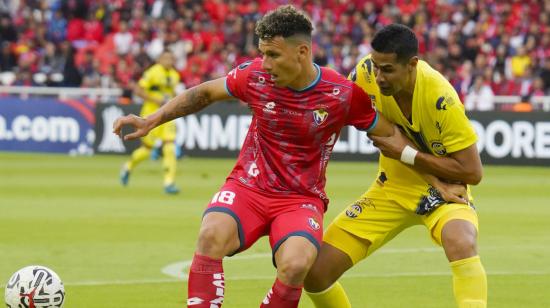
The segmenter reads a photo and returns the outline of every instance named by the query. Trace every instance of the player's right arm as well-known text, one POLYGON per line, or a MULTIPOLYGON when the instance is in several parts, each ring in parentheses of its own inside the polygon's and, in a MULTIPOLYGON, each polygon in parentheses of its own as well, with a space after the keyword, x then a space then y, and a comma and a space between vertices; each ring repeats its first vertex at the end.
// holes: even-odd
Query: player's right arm
POLYGON ((469 199, 467 191, 467 187, 465 184, 457 183, 450 183, 446 182, 431 174, 423 172, 418 173, 433 187, 438 191, 443 199, 448 202, 467 204, 469 203, 469 199))
POLYGON ((419 169, 429 173, 434 174, 440 177, 473 185, 477 185, 481 181, 483 170, 476 144, 472 144, 466 148, 449 154, 447 157, 436 157, 436 156, 421 152, 414 158, 414 164, 419 169))
POLYGON ((122 126, 129 125, 133 127, 135 131, 124 136, 124 140, 129 140, 145 136, 149 131, 158 126, 173 119, 197 112, 209 105, 215 102, 236 98, 246 100, 247 96, 248 84, 247 79, 253 62, 249 61, 241 64, 229 72, 226 77, 220 78, 202 83, 185 91, 179 95, 173 98, 163 105, 154 113, 144 119, 135 115, 127 115, 116 120, 113 126, 113 132, 121 137, 122 126))
POLYGON ((380 113, 378 113, 377 116, 377 121, 374 125, 373 127, 369 128, 368 133, 369 136, 377 136, 388 137, 393 135, 396 129, 398 129, 393 123, 388 120, 380 113))
POLYGON ((378 112, 369 96, 361 87, 354 83, 352 83, 352 93, 351 106, 348 118, 347 124, 352 125, 361 130, 363 130, 372 135, 388 137, 394 135, 394 127, 395 125, 386 119, 378 112))
POLYGON ((177 118, 183 116, 197 112, 209 105, 215 102, 229 99, 232 97, 226 89, 226 77, 217 79, 202 83, 185 91, 172 99, 160 107, 156 112, 145 118, 142 118, 132 114, 118 118, 113 125, 113 132, 121 137, 121 131, 123 126, 128 125, 132 126, 136 131, 123 136, 124 140, 129 140, 145 136, 154 128, 162 124, 177 118))
POLYGON ((418 151, 411 141, 398 129, 397 129, 393 135, 388 137, 371 135, 374 144, 386 157, 403 161, 418 171, 431 174, 443 179, 450 181, 457 181, 472 185, 476 185, 480 182, 482 175, 482 166, 478 151, 475 143, 463 148, 449 153, 445 156, 438 157, 429 153, 418 151))

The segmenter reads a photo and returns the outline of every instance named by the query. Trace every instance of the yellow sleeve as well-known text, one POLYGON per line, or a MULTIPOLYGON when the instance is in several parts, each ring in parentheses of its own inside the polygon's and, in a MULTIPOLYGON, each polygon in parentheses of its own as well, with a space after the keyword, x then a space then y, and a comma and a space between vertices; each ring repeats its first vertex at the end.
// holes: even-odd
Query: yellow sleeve
POLYGON ((142 88, 146 90, 150 90, 149 89, 154 83, 156 73, 155 66, 153 66, 145 71, 142 76, 138 82, 138 85, 142 88))
POLYGON ((354 82, 366 92, 369 93, 375 93, 375 89, 378 89, 375 81, 375 77, 373 71, 373 67, 372 63, 370 59, 370 54, 359 61, 353 70, 349 73, 348 79, 354 82))
POLYGON ((377 105, 378 100, 376 98, 378 91, 378 86, 376 83, 373 67, 370 54, 360 60, 358 63, 350 73, 348 79, 354 82, 366 92, 370 97, 372 101, 375 105, 377 109, 381 111, 381 106, 377 105))
POLYGON ((470 146, 477 141, 477 136, 465 113, 464 107, 455 90, 449 85, 446 90, 444 95, 438 97, 436 101, 436 108, 437 118, 440 131, 441 141, 446 149, 447 153, 457 152, 470 146))

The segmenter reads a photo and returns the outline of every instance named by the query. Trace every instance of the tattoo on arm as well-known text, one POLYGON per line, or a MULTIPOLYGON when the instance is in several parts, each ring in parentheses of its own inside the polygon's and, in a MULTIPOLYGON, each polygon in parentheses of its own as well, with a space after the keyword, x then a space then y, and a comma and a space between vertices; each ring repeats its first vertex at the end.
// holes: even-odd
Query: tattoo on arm
POLYGON ((209 95, 205 91, 201 91, 195 88, 190 88, 181 98, 177 98, 172 107, 165 110, 162 115, 163 122, 169 121, 179 117, 194 113, 202 109, 210 104, 211 102, 209 95))

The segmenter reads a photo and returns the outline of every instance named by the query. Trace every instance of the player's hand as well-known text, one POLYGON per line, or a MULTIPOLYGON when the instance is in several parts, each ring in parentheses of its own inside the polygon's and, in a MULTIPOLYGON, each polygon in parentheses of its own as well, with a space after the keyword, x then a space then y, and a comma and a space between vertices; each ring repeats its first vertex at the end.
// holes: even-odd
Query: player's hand
POLYGON ((443 199, 448 202, 463 204, 469 204, 468 194, 467 192, 467 188, 465 184, 449 183, 439 180, 431 184, 437 189, 443 199))
POLYGON ((384 137, 380 136, 368 135, 369 138, 373 141, 373 145, 378 148, 383 155, 387 157, 399 160, 402 152, 406 145, 413 145, 409 140, 401 131, 397 126, 394 126, 394 133, 392 136, 384 137))
POLYGON ((148 134, 150 130, 145 119, 140 117, 133 114, 130 114, 119 118, 114 122, 113 127, 113 133, 114 133, 125 140, 130 140, 142 137, 148 134), (134 131, 129 133, 125 130, 133 127, 134 131))

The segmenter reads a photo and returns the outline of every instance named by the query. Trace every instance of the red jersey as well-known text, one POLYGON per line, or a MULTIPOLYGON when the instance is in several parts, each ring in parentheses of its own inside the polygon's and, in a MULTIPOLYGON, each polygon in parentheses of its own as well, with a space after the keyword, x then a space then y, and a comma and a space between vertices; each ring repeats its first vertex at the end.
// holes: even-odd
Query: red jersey
POLYGON ((307 88, 299 90, 276 86, 271 79, 271 75, 261 68, 261 58, 240 65, 227 74, 226 87, 229 94, 247 103, 252 112, 253 117, 236 165, 228 178, 236 180, 250 188, 270 193, 285 194, 297 194, 320 197, 327 205, 328 199, 324 190, 326 181, 325 174, 327 163, 343 126, 352 125, 361 130, 367 130, 375 126, 378 117, 369 97, 362 89, 333 70, 315 65, 318 71, 317 79, 307 88))

